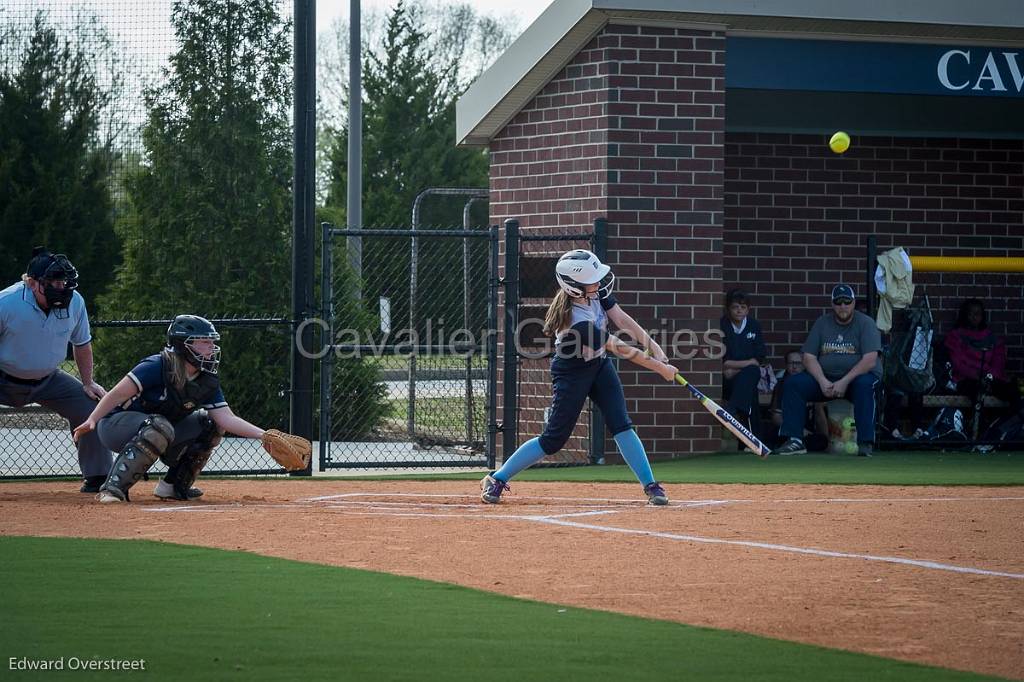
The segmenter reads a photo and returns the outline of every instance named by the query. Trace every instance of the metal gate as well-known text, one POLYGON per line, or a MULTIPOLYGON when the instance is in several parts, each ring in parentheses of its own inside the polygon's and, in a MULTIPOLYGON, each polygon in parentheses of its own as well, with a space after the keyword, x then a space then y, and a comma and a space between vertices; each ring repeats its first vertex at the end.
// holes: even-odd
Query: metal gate
MULTIPOLYGON (((545 229, 531 229, 526 235, 520 232, 518 220, 505 221, 504 324, 502 440, 502 456, 507 459, 525 438, 541 434, 551 401, 550 364, 553 353, 551 342, 542 332, 544 313, 558 287, 554 279, 554 265, 562 253, 575 247, 591 250, 603 260, 607 257, 607 221, 600 218, 595 220, 593 232, 567 234, 545 229), (514 339, 513 352, 509 352, 509 339, 514 339)), ((596 405, 589 405, 581 416, 568 443, 561 451, 543 459, 545 466, 597 464, 604 462, 604 419, 596 405)))
POLYGON ((320 328, 320 469, 418 467, 483 467, 493 464, 495 426, 496 343, 498 230, 340 229, 324 223, 321 293, 324 319, 320 328))

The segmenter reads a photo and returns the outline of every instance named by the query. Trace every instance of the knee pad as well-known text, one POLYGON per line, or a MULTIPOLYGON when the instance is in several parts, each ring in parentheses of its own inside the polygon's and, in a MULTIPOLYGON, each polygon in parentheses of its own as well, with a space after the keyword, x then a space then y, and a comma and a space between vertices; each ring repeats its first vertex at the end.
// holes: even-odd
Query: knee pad
POLYGON ((154 461, 167 451, 174 439, 175 431, 168 419, 161 415, 155 414, 149 417, 141 426, 132 443, 136 443, 141 447, 148 450, 154 457, 154 461))
POLYGON ((207 415, 205 411, 201 411, 200 420, 202 430, 199 436, 187 446, 167 473, 165 479, 173 485, 176 498, 183 500, 188 500, 187 493, 208 461, 214 449, 223 439, 223 433, 213 420, 207 415))
POLYGON ((137 433, 128 443, 115 461, 107 478, 101 489, 111 492, 120 498, 127 500, 129 490, 167 450, 174 437, 174 429, 168 420, 160 415, 151 415, 140 427, 137 433))

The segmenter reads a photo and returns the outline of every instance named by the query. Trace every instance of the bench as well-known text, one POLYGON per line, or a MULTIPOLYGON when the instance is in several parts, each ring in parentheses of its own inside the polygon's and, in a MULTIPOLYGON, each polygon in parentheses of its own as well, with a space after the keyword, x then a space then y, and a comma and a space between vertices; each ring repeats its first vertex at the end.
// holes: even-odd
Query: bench
MULTIPOLYGON (((948 406, 969 408, 973 407, 973 403, 968 397, 960 395, 942 395, 928 394, 923 397, 923 405, 926 407, 944 407, 948 406)), ((984 407, 1007 407, 1007 403, 993 396, 986 396, 984 402, 984 407)), ((769 407, 771 403, 771 394, 760 393, 759 396, 759 405, 762 407, 769 407)))
MULTIPOLYGON (((968 397, 961 395, 935 395, 929 394, 922 397, 924 407, 944 407, 948 406, 969 408, 973 407, 973 403, 968 397)), ((984 403, 984 407, 1007 407, 1007 403, 993 396, 985 396, 984 403)))

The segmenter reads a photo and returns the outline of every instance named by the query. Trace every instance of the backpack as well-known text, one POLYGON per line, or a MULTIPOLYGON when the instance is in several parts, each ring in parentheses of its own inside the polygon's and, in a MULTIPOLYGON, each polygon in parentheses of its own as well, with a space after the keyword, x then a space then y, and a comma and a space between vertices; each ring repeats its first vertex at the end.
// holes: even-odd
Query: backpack
POLYGON ((902 330, 893 334, 893 341, 885 352, 884 363, 884 380, 886 385, 894 387, 907 394, 924 394, 929 392, 935 387, 935 378, 932 371, 932 352, 933 320, 927 296, 924 296, 918 305, 908 307, 903 320, 902 330))
POLYGON ((920 440, 940 445, 965 445, 968 440, 964 427, 964 415, 961 410, 953 407, 944 407, 938 412, 930 425, 920 436, 920 440))

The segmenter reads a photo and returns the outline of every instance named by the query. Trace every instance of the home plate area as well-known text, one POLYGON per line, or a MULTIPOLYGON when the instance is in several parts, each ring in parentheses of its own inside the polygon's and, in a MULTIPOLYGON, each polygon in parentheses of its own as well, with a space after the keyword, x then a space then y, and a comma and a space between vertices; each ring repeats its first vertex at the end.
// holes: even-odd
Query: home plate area
POLYGON ((397 492, 352 492, 301 498, 288 502, 270 503, 244 500, 226 504, 179 504, 144 508, 146 512, 163 513, 175 513, 233 511, 248 507, 264 510, 315 510, 354 515, 445 517, 536 520, 583 516, 611 515, 625 512, 646 510, 652 513, 662 512, 672 508, 680 509, 739 502, 743 500, 697 500, 673 501, 667 507, 653 508, 643 499, 631 498, 606 498, 511 495, 499 505, 486 505, 481 502, 478 494, 460 494, 397 492))

